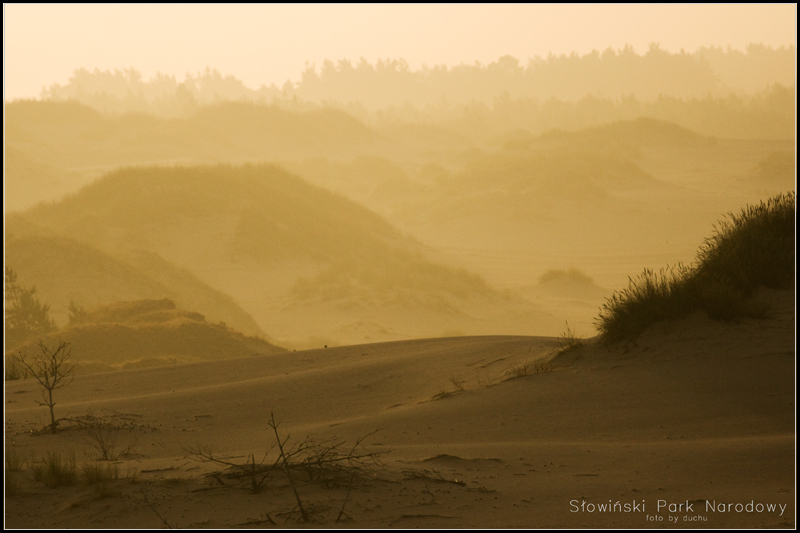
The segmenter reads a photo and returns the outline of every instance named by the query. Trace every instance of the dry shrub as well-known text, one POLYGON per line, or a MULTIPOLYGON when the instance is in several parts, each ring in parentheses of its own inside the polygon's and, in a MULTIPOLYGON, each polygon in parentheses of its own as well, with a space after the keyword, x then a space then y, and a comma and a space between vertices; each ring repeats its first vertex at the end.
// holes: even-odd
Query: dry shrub
MULTIPOLYGON (((337 438, 319 439, 309 436, 299 442, 291 443, 291 436, 282 437, 278 430, 279 425, 272 414, 268 426, 273 432, 275 441, 258 461, 252 453, 244 463, 233 462, 215 453, 207 445, 183 446, 190 459, 202 462, 210 462, 226 467, 226 471, 214 472, 207 475, 223 485, 256 493, 262 492, 275 477, 282 476, 287 480, 297 502, 296 508, 284 515, 306 523, 311 522, 314 515, 322 512, 329 507, 302 501, 298 487, 301 479, 328 489, 347 486, 348 495, 355 482, 372 478, 376 468, 382 465, 380 457, 385 451, 369 451, 362 442, 374 432, 359 439, 352 445, 348 445, 345 440, 337 438)), ((345 514, 343 505, 337 518, 338 522, 345 514)))

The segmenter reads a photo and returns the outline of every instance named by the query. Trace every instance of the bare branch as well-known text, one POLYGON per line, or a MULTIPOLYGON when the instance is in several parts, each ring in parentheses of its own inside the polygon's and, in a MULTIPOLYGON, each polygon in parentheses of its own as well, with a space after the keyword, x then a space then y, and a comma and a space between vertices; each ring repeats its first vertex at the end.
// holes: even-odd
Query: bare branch
POLYGON ((38 404, 49 408, 51 420, 49 427, 52 433, 56 432, 58 423, 54 414, 54 408, 56 404, 53 397, 53 391, 61 388, 72 382, 72 375, 77 365, 71 362, 71 348, 68 342, 60 341, 54 350, 40 340, 38 344, 40 352, 30 358, 26 352, 19 352, 15 358, 37 381, 42 388, 42 402, 37 401, 38 404))

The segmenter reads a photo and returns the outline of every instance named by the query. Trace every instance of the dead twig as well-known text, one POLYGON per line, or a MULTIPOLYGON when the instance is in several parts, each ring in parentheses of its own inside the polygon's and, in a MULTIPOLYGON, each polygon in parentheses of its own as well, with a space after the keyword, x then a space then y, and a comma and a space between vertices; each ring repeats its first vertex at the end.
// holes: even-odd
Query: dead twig
POLYGON ((280 457, 283 463, 286 474, 295 496, 301 516, 304 522, 309 522, 309 517, 303 506, 301 499, 291 476, 289 464, 285 454, 283 445, 288 441, 289 437, 282 443, 277 430, 279 423, 275 422, 274 413, 271 412, 271 418, 268 425, 273 429, 280 453, 280 457))
MULTIPOLYGON (((199 445, 193 446, 183 446, 184 451, 194 460, 202 462, 211 462, 228 467, 228 471, 224 476, 229 479, 240 480, 244 479, 249 481, 248 489, 252 494, 257 494, 263 491, 269 483, 272 470, 277 465, 277 461, 270 464, 266 461, 273 448, 268 449, 260 461, 256 462, 254 455, 250 454, 244 464, 234 462, 224 459, 213 453, 210 447, 199 445)), ((208 475, 223 485, 228 485, 221 479, 222 474, 215 472, 208 475)))

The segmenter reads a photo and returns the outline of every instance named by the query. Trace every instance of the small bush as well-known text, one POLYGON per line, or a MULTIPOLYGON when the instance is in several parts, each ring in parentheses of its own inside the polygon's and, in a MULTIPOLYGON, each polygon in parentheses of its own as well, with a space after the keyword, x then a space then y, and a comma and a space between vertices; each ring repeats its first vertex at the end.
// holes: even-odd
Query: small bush
POLYGON ((725 320, 743 316, 754 317, 766 317, 766 309, 747 299, 758 286, 782 289, 791 287, 795 279, 794 256, 796 193, 790 192, 775 197, 756 206, 748 206, 738 215, 731 214, 716 226, 714 235, 705 241, 698 252, 696 265, 691 267, 680 265, 663 269, 657 273, 647 269, 636 279, 629 279, 629 287, 613 294, 602 307, 596 321, 602 342, 607 344, 622 340, 633 340, 648 327, 658 321, 679 318, 699 309, 705 310, 711 318, 725 320))
POLYGON ((99 460, 108 461, 114 461, 131 454, 135 445, 135 441, 129 441, 127 445, 120 447, 118 443, 118 429, 111 424, 99 420, 97 423, 86 426, 87 437, 85 441, 96 450, 99 460))
POLYGON ((133 418, 141 415, 122 414, 112 411, 107 415, 95 416, 91 411, 85 415, 69 418, 63 420, 76 424, 80 429, 85 431, 86 435, 83 440, 93 448, 97 453, 96 459, 104 461, 114 461, 131 455, 136 444, 136 440, 132 438, 128 440, 126 444, 120 445, 120 433, 124 430, 129 430, 144 426, 135 422, 133 418))
POLYGON ((386 451, 368 451, 363 441, 376 432, 369 433, 351 445, 339 438, 319 439, 308 436, 301 441, 290 442, 290 436, 283 438, 278 433, 278 424, 272 414, 268 426, 273 430, 275 441, 258 461, 254 455, 249 455, 245 463, 232 462, 215 453, 206 445, 184 446, 187 456, 196 461, 215 463, 227 467, 226 472, 216 472, 210 475, 220 484, 243 489, 255 494, 263 491, 275 476, 284 476, 292 487, 302 508, 294 481, 299 481, 297 475, 325 488, 349 487, 356 481, 371 479, 377 468, 383 465, 380 458, 386 451))

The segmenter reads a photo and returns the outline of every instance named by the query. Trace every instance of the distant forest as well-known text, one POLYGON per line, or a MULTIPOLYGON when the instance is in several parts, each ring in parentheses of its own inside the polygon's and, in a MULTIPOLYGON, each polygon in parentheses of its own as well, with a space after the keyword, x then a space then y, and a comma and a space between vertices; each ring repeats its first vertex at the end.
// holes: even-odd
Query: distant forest
POLYGON ((299 82, 249 89, 240 80, 209 69, 178 82, 175 77, 159 74, 147 82, 136 69, 108 71, 78 69, 66 85, 55 84, 42 90, 41 99, 53 101, 75 100, 106 114, 145 113, 163 117, 190 117, 202 106, 228 101, 242 101, 294 110, 310 110, 325 107, 340 109, 373 126, 409 122, 435 124, 477 134, 493 134, 515 128, 537 133, 555 128, 574 129, 643 116, 677 123, 700 133, 724 137, 793 138, 796 79, 796 47, 775 49, 751 44, 746 51, 705 47, 693 53, 670 53, 653 44, 645 54, 637 55, 632 47, 580 55, 536 57, 524 64, 509 55, 487 65, 434 66, 412 71, 404 60, 386 60, 371 64, 362 58, 358 63, 326 60, 320 68, 308 64, 299 82))

